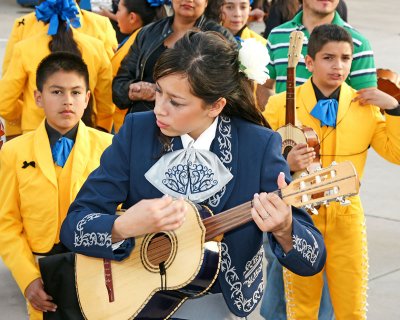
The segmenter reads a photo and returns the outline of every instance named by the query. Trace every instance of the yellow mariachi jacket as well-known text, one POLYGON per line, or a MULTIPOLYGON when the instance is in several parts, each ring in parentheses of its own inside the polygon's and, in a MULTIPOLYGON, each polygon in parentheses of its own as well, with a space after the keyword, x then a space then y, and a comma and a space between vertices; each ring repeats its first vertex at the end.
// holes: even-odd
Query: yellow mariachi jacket
MULTIPOLYGON (((14 46, 12 58, 7 71, 4 76, 0 81, 0 114, 6 121, 17 121, 21 118, 21 126, 23 133, 34 130, 37 128, 45 116, 42 108, 37 107, 34 98, 34 91, 36 88, 36 70, 41 60, 45 57, 50 54, 48 45, 52 37, 41 31, 39 35, 30 37, 18 43, 14 46), (17 107, 17 100, 23 94, 22 110, 17 107)), ((93 98, 93 109, 96 125, 102 127, 106 119, 112 118, 115 109, 112 100, 112 70, 111 63, 107 55, 101 42, 94 38, 79 32, 73 31, 73 36, 82 54, 82 57, 88 67, 89 73, 89 83, 93 98)), ((103 128, 111 132, 111 126, 103 128)))
POLYGON ((111 144, 112 135, 87 127, 80 121, 75 143, 61 174, 57 179, 56 170, 53 161, 48 136, 43 121, 37 130, 24 135, 5 143, 0 153, 0 197, 1 201, 0 212, 0 254, 5 264, 11 271, 23 294, 27 286, 34 280, 40 277, 40 273, 33 256, 32 252, 43 253, 50 251, 54 244, 59 242, 59 230, 68 210, 69 205, 75 198, 79 190, 91 171, 98 167, 103 150, 111 144), (32 165, 24 166, 25 161, 32 165))
MULTIPOLYGON (((329 166, 332 161, 341 162, 349 159, 354 164, 360 179, 363 175, 368 149, 371 145, 380 156, 393 163, 400 164, 400 117, 385 114, 385 117, 381 114, 378 107, 373 105, 362 106, 357 102, 351 102, 356 95, 356 91, 345 83, 342 84, 340 93, 336 129, 325 127, 321 128, 320 121, 309 114, 317 102, 310 78, 306 83, 296 88, 296 120, 305 126, 310 127, 316 132, 319 138, 321 148, 320 152, 323 167, 329 166)), ((285 114, 286 92, 270 97, 263 114, 273 130, 285 125, 285 114)))
MULTIPOLYGON (((133 44, 139 31, 141 30, 141 27, 132 33, 129 37, 127 41, 117 50, 111 60, 112 67, 113 71, 113 78, 115 77, 122 61, 127 54, 130 48, 133 44)), ((129 109, 120 109, 115 105, 115 111, 113 116, 114 126, 114 130, 117 134, 124 121, 125 116, 129 109)))
POLYGON ((240 37, 241 37, 241 39, 255 38, 256 40, 260 42, 264 45, 268 44, 267 43, 267 40, 263 37, 254 31, 252 30, 247 26, 243 29, 243 30, 240 37))
MULTIPOLYGON (((78 31, 100 40, 104 46, 109 59, 111 59, 118 45, 114 28, 112 26, 108 18, 102 16, 85 10, 81 10, 78 6, 81 27, 76 29, 78 31)), ((3 77, 7 70, 11 59, 14 46, 20 41, 39 34, 48 30, 48 25, 41 21, 37 21, 34 11, 15 20, 11 33, 8 40, 4 56, 2 71, 3 77)), ((7 136, 21 134, 20 120, 19 118, 14 121, 6 121, 6 132, 7 136)), ((21 108, 21 102, 20 100, 15 108, 21 108)), ((109 123, 111 117, 107 117, 105 121, 109 123)), ((106 128, 106 125, 100 125, 101 127, 106 128)), ((27 52, 32 52, 32 49, 27 52)))
MULTIPOLYGON (((102 42, 109 58, 111 59, 118 45, 115 31, 109 19, 103 16, 85 10, 81 10, 78 6, 81 27, 74 29, 83 33, 98 39, 102 42)), ((48 25, 43 22, 36 19, 35 12, 31 12, 31 13, 16 19, 7 43, 3 62, 2 73, 5 73, 12 56, 14 45, 20 41, 44 32, 48 31, 48 25)))

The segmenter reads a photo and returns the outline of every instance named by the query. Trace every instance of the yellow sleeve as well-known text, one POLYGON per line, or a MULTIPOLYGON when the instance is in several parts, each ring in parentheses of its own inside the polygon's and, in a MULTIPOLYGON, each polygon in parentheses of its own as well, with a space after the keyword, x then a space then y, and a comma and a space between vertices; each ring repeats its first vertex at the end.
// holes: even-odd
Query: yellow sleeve
POLYGON ((372 137, 371 145, 377 153, 390 162, 397 164, 400 164, 400 116, 393 116, 385 113, 384 117, 380 112, 379 107, 373 107, 372 111, 377 123, 375 131, 372 137))
POLYGON ((28 76, 26 72, 22 62, 22 57, 20 45, 16 45, 13 50, 13 54, 7 71, 4 76, 0 81, 0 116, 4 118, 6 121, 16 122, 20 121, 22 110, 22 105, 18 103, 18 99, 23 93, 26 81, 28 76))
POLYGON ((109 59, 111 59, 116 51, 118 46, 117 38, 116 37, 116 33, 109 19, 105 19, 105 28, 104 26, 105 33, 105 37, 104 46, 108 55, 109 59))
POLYGON ((284 106, 281 102, 282 99, 279 98, 280 95, 275 95, 270 97, 263 113, 264 118, 265 118, 273 130, 275 131, 280 127, 283 125, 280 121, 280 115, 284 106))
POLYGON ((19 18, 14 21, 14 24, 8 40, 7 43, 4 56, 2 68, 2 76, 4 76, 7 70, 12 56, 12 52, 14 47, 16 43, 22 40, 22 36, 23 26, 24 26, 21 21, 24 18, 19 18))
POLYGON ((6 143, 0 153, 0 198, 2 202, 0 209, 0 254, 5 264, 10 270, 20 289, 23 294, 28 285, 34 280, 41 277, 40 272, 36 264, 31 250, 26 239, 21 214, 21 207, 19 195, 19 187, 16 172, 15 156, 10 151, 6 143))
POLYGON ((94 89, 94 98, 96 101, 96 110, 94 110, 96 115, 96 124, 97 126, 107 130, 109 132, 111 132, 113 121, 113 116, 115 109, 115 107, 112 101, 112 66, 110 60, 106 54, 104 50, 102 55, 100 55, 99 61, 100 65, 98 69, 97 81, 96 85, 94 89))

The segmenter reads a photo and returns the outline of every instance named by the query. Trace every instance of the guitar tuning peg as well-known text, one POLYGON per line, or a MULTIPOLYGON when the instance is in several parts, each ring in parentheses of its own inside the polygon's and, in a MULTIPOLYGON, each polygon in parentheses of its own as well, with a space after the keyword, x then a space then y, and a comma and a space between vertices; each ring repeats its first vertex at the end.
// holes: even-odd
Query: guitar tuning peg
POLYGON ((300 178, 303 178, 307 176, 308 175, 306 171, 305 171, 301 173, 300 178))
POLYGON ((346 199, 342 196, 338 197, 336 199, 340 204, 342 206, 347 206, 351 204, 351 201, 347 200, 349 199, 346 199))
POLYGON ((307 211, 311 212, 311 214, 316 215, 318 215, 318 211, 313 205, 309 204, 304 207, 307 211))

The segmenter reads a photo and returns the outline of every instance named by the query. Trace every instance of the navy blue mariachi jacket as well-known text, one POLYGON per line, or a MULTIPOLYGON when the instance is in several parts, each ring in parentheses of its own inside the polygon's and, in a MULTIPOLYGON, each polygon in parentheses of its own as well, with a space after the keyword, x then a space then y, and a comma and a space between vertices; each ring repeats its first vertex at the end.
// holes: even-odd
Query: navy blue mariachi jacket
MULTIPOLYGON (((147 181, 144 175, 160 157, 162 146, 158 139, 158 130, 153 112, 144 112, 128 115, 119 133, 114 137, 112 145, 102 155, 100 167, 91 174, 71 206, 61 230, 61 240, 70 250, 91 256, 120 260, 128 257, 135 244, 134 239, 127 239, 118 250, 111 250, 111 234, 114 220, 118 217, 114 214, 119 203, 123 203, 123 207, 128 208, 143 199, 155 198, 163 196, 154 186, 147 181)), ((237 118, 220 117, 215 138, 210 149, 217 155, 225 166, 231 170, 234 178, 220 191, 208 200, 207 204, 216 214, 251 200, 255 193, 264 191, 269 192, 277 190, 277 177, 281 170, 290 178, 288 166, 281 154, 281 139, 278 133, 237 118)), ((220 289, 230 310, 238 316, 243 317, 252 312, 263 296, 262 269, 263 254, 262 245, 262 233, 253 221, 234 230, 226 233, 222 245, 221 270, 218 277, 220 289)), ((305 211, 293 208, 293 240, 294 248, 285 255, 272 234, 268 234, 271 248, 283 266, 302 276, 314 275, 322 269, 326 258, 324 242, 320 233, 313 225, 311 218, 305 211)), ((182 149, 181 141, 178 136, 172 140, 172 150, 182 149)))

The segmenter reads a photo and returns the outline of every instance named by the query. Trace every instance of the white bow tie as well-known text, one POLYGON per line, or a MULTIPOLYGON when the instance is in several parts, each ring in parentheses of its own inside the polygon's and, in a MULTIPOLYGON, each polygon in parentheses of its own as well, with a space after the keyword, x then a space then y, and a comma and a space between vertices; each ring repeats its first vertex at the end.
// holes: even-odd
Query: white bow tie
POLYGON ((146 179, 160 191, 164 194, 167 194, 177 198, 184 197, 194 202, 199 203, 209 198, 223 188, 233 177, 230 171, 226 168, 215 154, 212 151, 195 149, 189 148, 179 150, 168 153, 162 156, 145 174, 146 179))

